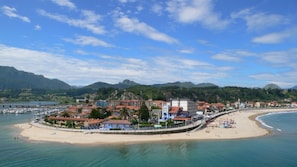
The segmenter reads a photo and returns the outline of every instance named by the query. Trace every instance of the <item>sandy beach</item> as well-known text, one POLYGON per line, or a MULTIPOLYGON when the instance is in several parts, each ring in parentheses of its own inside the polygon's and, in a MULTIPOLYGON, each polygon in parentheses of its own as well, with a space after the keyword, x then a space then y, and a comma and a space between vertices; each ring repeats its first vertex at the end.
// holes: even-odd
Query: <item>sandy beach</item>
POLYGON ((208 124, 206 128, 193 132, 176 133, 172 134, 144 135, 120 135, 92 133, 92 134, 80 132, 70 132, 52 129, 42 128, 37 127, 31 125, 27 123, 21 124, 16 124, 15 126, 21 129, 20 136, 24 137, 31 141, 35 141, 56 142, 74 144, 118 144, 148 142, 178 141, 189 140, 207 140, 230 139, 235 139, 257 137, 269 134, 269 130, 264 128, 254 119, 259 115, 274 112, 296 111, 296 109, 263 109, 261 110, 254 110, 238 111, 228 114, 219 117, 212 122, 208 124), (228 121, 232 121, 232 128, 225 128, 221 127, 222 123, 228 121))

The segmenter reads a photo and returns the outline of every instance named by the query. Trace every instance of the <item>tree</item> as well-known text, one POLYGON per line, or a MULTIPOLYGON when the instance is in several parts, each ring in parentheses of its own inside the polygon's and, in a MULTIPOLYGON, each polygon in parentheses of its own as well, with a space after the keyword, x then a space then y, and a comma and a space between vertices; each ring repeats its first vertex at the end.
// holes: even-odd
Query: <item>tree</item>
POLYGON ((112 115, 111 111, 110 111, 105 108, 103 108, 100 113, 101 113, 100 119, 104 119, 112 115))
POLYGON ((122 119, 126 119, 129 115, 129 113, 126 107, 125 107, 121 109, 120 114, 120 115, 122 119))
POLYGON ((62 117, 70 117, 69 113, 67 112, 63 112, 62 117))
POLYGON ((70 128, 74 128, 74 122, 72 121, 67 121, 66 123, 66 127, 70 128))
POLYGON ((148 120, 150 116, 149 115, 149 111, 147 106, 146 106, 144 101, 143 101, 139 111, 139 119, 144 121, 148 121, 148 120))
POLYGON ((92 109, 91 114, 90 112, 89 118, 93 118, 96 119, 101 117, 101 115, 100 111, 96 109, 92 109))
POLYGON ((110 116, 111 116, 112 112, 111 114, 111 111, 110 111, 105 108, 101 109, 100 108, 96 109, 92 109, 92 110, 88 118, 100 119, 104 119, 110 116))

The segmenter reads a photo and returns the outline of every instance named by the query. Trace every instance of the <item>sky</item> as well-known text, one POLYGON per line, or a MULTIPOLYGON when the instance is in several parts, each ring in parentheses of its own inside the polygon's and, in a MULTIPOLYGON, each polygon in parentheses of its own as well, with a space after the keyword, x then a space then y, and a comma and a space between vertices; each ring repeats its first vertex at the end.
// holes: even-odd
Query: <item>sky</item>
POLYGON ((262 87, 271 83, 276 84, 283 88, 291 88, 297 84, 297 0, 248 0, 244 1, 232 0, 102 0, 31 0, 27 1, 15 0, 0 0, 0 66, 10 66, 23 71, 30 72, 50 78, 56 78, 74 86, 82 86, 91 84, 99 81, 114 84, 127 79, 146 85, 173 82, 191 82, 195 84, 209 82, 221 86, 262 87))

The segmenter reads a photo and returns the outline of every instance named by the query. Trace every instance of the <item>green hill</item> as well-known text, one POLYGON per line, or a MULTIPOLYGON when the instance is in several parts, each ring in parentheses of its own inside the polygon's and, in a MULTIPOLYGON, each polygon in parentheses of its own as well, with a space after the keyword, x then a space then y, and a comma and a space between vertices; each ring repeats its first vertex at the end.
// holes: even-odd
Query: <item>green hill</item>
POLYGON ((210 83, 200 83, 196 85, 194 83, 190 82, 178 82, 180 81, 175 82, 162 84, 155 84, 151 86, 158 87, 172 87, 172 86, 184 88, 190 88, 199 87, 201 88, 206 87, 217 87, 217 85, 210 83))
POLYGON ((17 70, 14 67, 0 66, 0 89, 51 89, 69 89, 72 87, 71 86, 64 82, 57 79, 48 79, 41 75, 35 75, 35 74, 17 70))
POLYGON ((204 88, 207 87, 218 87, 218 86, 212 83, 199 83, 201 84, 197 84, 196 87, 204 88))
POLYGON ((133 81, 131 81, 127 79, 123 80, 125 81, 120 82, 117 84, 111 84, 103 82, 97 82, 84 87, 85 88, 99 89, 102 88, 112 88, 125 89, 130 87, 133 86, 139 85, 139 84, 133 81))
POLYGON ((278 85, 274 84, 267 84, 264 88, 265 90, 270 89, 281 89, 278 85))

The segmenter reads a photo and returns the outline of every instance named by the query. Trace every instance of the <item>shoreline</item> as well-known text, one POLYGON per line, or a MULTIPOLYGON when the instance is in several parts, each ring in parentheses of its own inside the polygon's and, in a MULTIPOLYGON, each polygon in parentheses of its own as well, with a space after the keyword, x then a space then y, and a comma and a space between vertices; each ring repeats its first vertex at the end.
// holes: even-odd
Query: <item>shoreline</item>
POLYGON ((249 138, 259 137, 261 136, 270 135, 272 131, 256 120, 257 117, 268 114, 268 113, 281 112, 297 111, 297 109, 263 109, 259 110, 255 109, 256 110, 242 110, 227 114, 221 116, 215 119, 204 128, 194 132, 187 132, 166 134, 144 135, 138 135, 106 134, 94 133, 72 132, 64 131, 56 129, 49 129, 37 127, 32 125, 28 123, 17 124, 14 126, 21 129, 19 136, 26 138, 30 141, 47 142, 51 142, 73 144, 103 145, 124 144, 131 144, 157 142, 182 141, 220 140, 240 139, 249 138), (234 120, 235 122, 232 128, 223 128, 218 125, 222 122, 227 120, 234 120))

